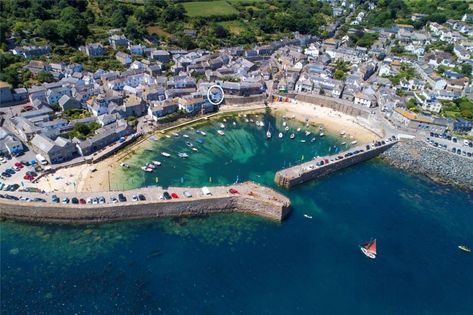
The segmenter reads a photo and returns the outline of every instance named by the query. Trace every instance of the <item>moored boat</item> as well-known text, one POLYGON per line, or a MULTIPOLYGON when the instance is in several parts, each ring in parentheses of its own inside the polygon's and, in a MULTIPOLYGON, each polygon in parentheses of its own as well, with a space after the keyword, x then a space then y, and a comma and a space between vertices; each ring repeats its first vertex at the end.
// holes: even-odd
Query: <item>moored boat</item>
POLYGON ((220 130, 217 130, 217 133, 222 136, 224 136, 225 132, 224 134, 224 131, 220 130))
POLYGON ((306 131, 305 134, 307 136, 308 136, 312 133, 310 131, 306 131))
POLYGON ((309 219, 312 219, 314 217, 310 216, 312 215, 304 214, 304 218, 305 217, 309 219))
POLYGON ((471 249, 468 247, 464 245, 459 245, 458 248, 463 251, 469 253, 471 252, 471 249))
POLYGON ((295 131, 300 132, 301 130, 301 128, 297 128, 297 130, 295 131))
POLYGON ((188 138, 190 137, 186 134, 184 134, 183 136, 184 138, 188 138))
POLYGON ((160 166, 161 164, 161 162, 155 160, 151 162, 153 163, 153 164, 157 166, 160 166))
POLYGON ((289 127, 287 125, 284 130, 287 131, 289 130, 289 127))
POLYGON ((314 138, 311 139, 311 142, 315 142, 316 140, 315 136, 314 138))
POLYGON ((224 129, 225 127, 226 126, 222 123, 220 123, 219 127, 220 125, 220 128, 224 129))
POLYGON ((374 239, 360 246, 360 250, 361 250, 363 254, 372 259, 375 259, 377 255, 377 246, 376 239, 374 239))
POLYGON ((303 139, 299 142, 304 143, 307 141, 304 139, 303 139))
POLYGON ((161 155, 165 157, 169 157, 172 155, 166 152, 161 152, 161 155))
POLYGON ((322 132, 318 135, 321 137, 325 136, 324 135, 324 133, 322 132))
POLYGON ((269 140, 271 137, 272 136, 270 131, 271 125, 270 126, 269 124, 268 129, 266 133, 266 136, 269 140))
POLYGON ((198 149, 194 147, 193 146, 192 151, 197 152, 198 152, 198 149))
POLYGON ((178 155, 179 157, 184 159, 188 158, 188 154, 184 153, 178 153, 178 155))
POLYGON ((295 138, 295 134, 293 132, 290 136, 290 139, 294 139, 295 138))
POLYGON ((352 141, 351 143, 352 145, 356 145, 357 143, 357 141, 352 141))
POLYGON ((283 133, 280 132, 278 135, 279 138, 283 138, 283 133))
POLYGON ((186 144, 188 147, 193 147, 193 144, 191 142, 187 141, 186 144))

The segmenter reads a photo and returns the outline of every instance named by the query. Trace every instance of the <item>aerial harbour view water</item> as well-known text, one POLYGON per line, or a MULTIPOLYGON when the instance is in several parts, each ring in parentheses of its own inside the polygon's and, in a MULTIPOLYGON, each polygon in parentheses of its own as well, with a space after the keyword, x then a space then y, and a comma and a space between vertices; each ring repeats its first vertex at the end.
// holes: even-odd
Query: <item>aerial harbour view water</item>
POLYGON ((0 0, 0 315, 35 314, 278 314, 472 315, 473 309, 473 4, 472 0, 100 0, 0 0))
MULTIPOLYGON (((472 257, 458 250, 456 245, 473 239, 472 195, 389 167, 379 160, 373 160, 322 179, 284 192, 292 201, 293 213, 281 224, 250 216, 233 214, 194 218, 182 218, 87 226, 35 225, 10 222, 2 222, 2 309, 8 313, 21 313, 33 310, 38 313, 49 313, 58 308, 67 313, 190 313, 220 312, 241 313, 337 313, 356 312, 415 314, 426 311, 433 314, 468 314, 473 308, 470 266, 472 257), (374 236, 378 241, 379 255, 375 262, 360 254, 358 246, 374 236), (30 302, 22 304, 26 294, 30 302)), ((145 147, 123 161, 130 167, 112 172, 112 189, 125 189, 154 185, 193 186, 230 184, 240 181, 251 180, 278 189, 273 181, 275 172, 284 167, 340 148, 346 140, 339 134, 322 132, 319 125, 307 127, 304 123, 286 119, 289 130, 284 130, 282 117, 263 114, 225 117, 175 131, 176 135, 147 143, 145 147), (141 165, 158 158, 162 163, 156 171, 148 173, 141 170, 141 165), (283 138, 265 136, 269 128, 274 136, 283 133, 283 138), (178 152, 189 152, 187 159, 177 157, 178 152), (216 134, 223 122, 225 136, 216 134), (191 150, 186 142, 192 143, 199 151, 191 150), (163 157, 160 152, 170 152, 171 158, 163 157), (265 127, 256 126, 256 121, 263 121, 265 127), (293 141, 289 137, 291 133, 297 134, 293 141)))

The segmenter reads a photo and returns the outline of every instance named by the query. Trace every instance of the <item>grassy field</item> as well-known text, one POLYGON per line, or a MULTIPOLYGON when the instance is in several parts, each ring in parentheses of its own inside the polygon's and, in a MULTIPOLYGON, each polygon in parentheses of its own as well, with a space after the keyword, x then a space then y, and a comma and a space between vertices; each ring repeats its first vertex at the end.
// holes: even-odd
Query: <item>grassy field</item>
POLYGON ((147 26, 147 31, 151 34, 156 34, 161 37, 169 37, 170 35, 170 34, 162 29, 158 26, 149 26, 148 28, 147 26))
POLYGON ((185 7, 186 12, 189 17, 196 17, 217 16, 222 16, 227 15, 238 14, 239 12, 232 6, 226 1, 209 1, 207 2, 189 2, 183 3, 184 9, 185 7))

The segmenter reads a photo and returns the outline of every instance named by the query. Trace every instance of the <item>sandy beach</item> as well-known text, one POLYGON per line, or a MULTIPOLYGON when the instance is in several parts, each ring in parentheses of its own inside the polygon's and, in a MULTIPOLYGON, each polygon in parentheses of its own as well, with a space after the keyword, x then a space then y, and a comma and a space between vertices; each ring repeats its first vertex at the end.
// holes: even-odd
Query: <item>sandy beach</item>
POLYGON ((351 136, 361 143, 369 143, 379 138, 378 134, 382 134, 382 130, 371 130, 366 127, 367 122, 346 114, 333 110, 332 109, 298 101, 293 102, 275 102, 270 104, 274 114, 279 115, 284 115, 288 117, 295 116, 295 119, 304 122, 306 121, 313 124, 321 124, 329 133, 336 134, 343 132, 349 137, 351 136))
MULTIPOLYGON (((116 176, 115 170, 120 167, 123 160, 133 152, 138 151, 148 144, 148 140, 144 140, 102 161, 95 164, 86 164, 57 170, 55 173, 44 176, 39 179, 37 183, 29 185, 48 192, 60 191, 65 192, 81 192, 104 191, 110 190, 111 175, 116 176)), ((285 102, 269 103, 274 114, 292 117, 303 122, 307 121, 313 124, 321 124, 329 133, 338 134, 343 131, 346 133, 347 137, 355 139, 362 143, 367 143, 379 138, 374 132, 361 125, 367 123, 360 121, 356 118, 330 109, 306 103, 300 102, 289 103, 285 102)), ((235 106, 229 106, 221 109, 220 113, 224 114, 236 110, 235 106)), ((254 103, 250 106, 241 107, 242 111, 258 107, 254 103)), ((155 134, 158 138, 161 136, 159 132, 155 134)), ((112 180, 116 181, 116 177, 112 180)))

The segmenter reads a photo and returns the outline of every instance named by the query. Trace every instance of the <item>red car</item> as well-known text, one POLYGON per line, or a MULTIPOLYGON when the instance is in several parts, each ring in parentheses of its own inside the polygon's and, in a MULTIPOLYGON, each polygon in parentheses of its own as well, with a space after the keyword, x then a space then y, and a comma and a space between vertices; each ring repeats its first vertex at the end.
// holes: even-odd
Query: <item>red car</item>
POLYGON ((232 188, 230 188, 229 191, 231 194, 239 194, 239 193, 236 189, 232 188))
POLYGON ((19 168, 20 168, 20 169, 24 167, 25 166, 21 163, 20 162, 16 162, 14 165, 19 168))
POLYGON ((79 198, 79 203, 82 204, 86 204, 86 199, 85 201, 82 197, 80 200, 79 198))
POLYGON ((171 193, 171 197, 174 199, 178 199, 180 197, 175 193, 171 193))
POLYGON ((29 175, 25 175, 23 178, 26 180, 32 181, 34 178, 33 176, 29 175))

